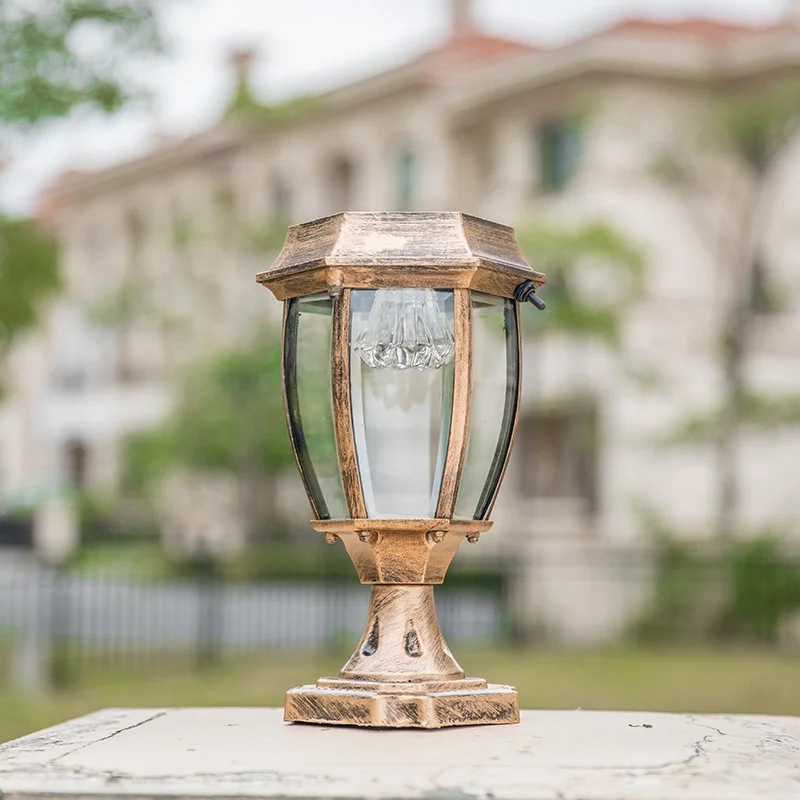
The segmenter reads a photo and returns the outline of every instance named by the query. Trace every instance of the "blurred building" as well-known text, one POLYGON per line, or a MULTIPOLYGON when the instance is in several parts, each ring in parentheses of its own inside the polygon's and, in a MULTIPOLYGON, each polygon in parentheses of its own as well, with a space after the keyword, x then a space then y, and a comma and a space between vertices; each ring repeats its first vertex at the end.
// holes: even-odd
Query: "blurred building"
MULTIPOLYGON (((653 171, 660 154, 701 131, 708 77, 746 83, 800 65, 800 29, 792 22, 761 28, 701 20, 667 22, 632 19, 552 50, 490 36, 476 29, 466 0, 452 0, 452 35, 437 47, 396 68, 311 98, 269 106, 255 100, 249 85, 250 52, 233 55, 238 87, 227 114, 211 129, 106 170, 65 175, 47 194, 43 205, 62 242, 65 288, 37 342, 24 344, 16 356, 17 389, 3 410, 0 480, 7 493, 64 481, 88 487, 113 487, 119 479, 119 445, 125 435, 160 420, 169 407, 174 370, 195 357, 247 337, 265 314, 277 319, 278 305, 252 281, 254 273, 273 256, 279 225, 345 210, 460 210, 519 225, 537 218, 568 226, 604 219, 643 251, 647 264, 645 295, 626 313, 618 347, 565 333, 531 341, 526 351, 524 408, 514 455, 496 515, 507 547, 516 531, 623 545, 642 536, 642 513, 687 536, 708 537, 715 513, 715 467, 711 447, 700 442, 665 446, 663 436, 689 416, 718 409, 721 387, 718 347, 725 280, 687 208, 653 171)), ((800 157, 787 164, 775 201, 767 250, 782 302, 757 319, 757 351, 748 366, 749 381, 760 393, 800 394, 800 200, 796 193, 800 157)), ((749 432, 742 441, 743 527, 788 526, 800 534, 800 499, 795 470, 800 462, 800 427, 749 432)))

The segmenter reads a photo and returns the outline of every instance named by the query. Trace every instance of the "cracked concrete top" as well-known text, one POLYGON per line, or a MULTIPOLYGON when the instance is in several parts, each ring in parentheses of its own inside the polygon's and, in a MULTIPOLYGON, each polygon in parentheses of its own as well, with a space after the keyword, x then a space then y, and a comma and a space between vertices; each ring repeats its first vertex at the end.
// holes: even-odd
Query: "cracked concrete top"
POLYGON ((101 798, 364 798, 452 800, 471 798, 542 800, 732 800, 800 798, 800 718, 755 716, 695 716, 654 713, 571 711, 526 711, 520 725, 401 731, 283 724, 280 708, 186 709, 114 709, 102 711, 0 746, 0 798, 96 799, 101 798))

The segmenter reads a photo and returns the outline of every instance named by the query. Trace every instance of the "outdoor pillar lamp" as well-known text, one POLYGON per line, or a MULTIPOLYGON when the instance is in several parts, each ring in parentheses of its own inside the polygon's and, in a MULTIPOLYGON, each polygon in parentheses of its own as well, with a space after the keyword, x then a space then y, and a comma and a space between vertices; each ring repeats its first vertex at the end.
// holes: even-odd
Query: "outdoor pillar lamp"
POLYGON ((433 728, 452 725, 518 722, 520 714, 516 689, 465 676, 443 639, 434 608, 433 585, 441 583, 462 539, 474 542, 492 526, 489 518, 508 459, 519 408, 521 355, 518 302, 544 306, 536 291, 546 278, 531 269, 522 256, 511 228, 459 213, 344 213, 291 227, 275 264, 256 278, 284 302, 283 381, 287 422, 299 469, 315 518, 310 524, 331 543, 341 539, 363 583, 373 585, 363 638, 338 676, 287 692, 285 720, 331 724, 433 728))

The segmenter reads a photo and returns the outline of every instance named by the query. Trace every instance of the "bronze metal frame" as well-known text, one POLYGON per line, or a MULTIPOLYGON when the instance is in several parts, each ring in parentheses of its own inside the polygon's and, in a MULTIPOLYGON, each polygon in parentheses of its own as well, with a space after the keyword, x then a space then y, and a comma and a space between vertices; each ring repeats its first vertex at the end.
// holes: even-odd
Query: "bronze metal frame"
POLYGON ((472 316, 471 293, 469 289, 453 289, 454 308, 453 312, 454 330, 454 377, 452 409, 449 432, 448 445, 436 513, 437 517, 452 519, 454 512, 457 492, 466 455, 470 415, 472 387, 472 316))
POLYGON ((489 294, 511 298, 520 284, 530 280, 538 288, 546 281, 545 275, 532 269, 520 251, 513 228, 460 213, 380 213, 347 212, 289 227, 284 246, 273 265, 256 276, 257 281, 268 287, 278 300, 328 291, 335 296, 344 288, 399 288, 472 289, 489 294))
POLYGON ((366 507, 357 460, 351 407, 350 368, 350 323, 351 289, 344 289, 340 295, 334 298, 333 306, 331 355, 333 416, 339 466, 348 507, 351 516, 355 518, 366 518, 366 507))
MULTIPOLYGON (((473 542, 492 525, 488 520, 453 520, 456 499, 467 450, 472 389, 472 289, 510 299, 521 282, 532 281, 537 288, 546 279, 527 265, 516 244, 513 229, 460 214, 352 214, 346 213, 290 228, 286 243, 275 264, 257 278, 282 300, 328 290, 333 299, 331 362, 333 418, 338 461, 350 519, 316 519, 310 524, 332 544, 341 538, 362 583, 372 584, 370 611, 360 643, 338 676, 288 691, 284 716, 287 721, 398 727, 439 727, 447 725, 509 723, 519 720, 518 696, 512 687, 486 684, 482 679, 467 679, 443 640, 433 602, 433 584, 441 583, 462 539, 473 542), (453 289, 455 347, 453 397, 447 449, 435 519, 368 519, 357 458, 351 406, 350 371, 351 289, 393 287, 453 289)), ((295 433, 291 436, 296 458, 314 513, 320 515, 301 463, 295 433)), ((509 446, 485 516, 490 514, 508 462, 509 446)), ((518 371, 522 361, 518 309, 515 305, 518 371)), ((519 382, 511 431, 512 440, 519 411, 519 382)), ((286 312, 284 316, 284 352, 290 346, 286 312)), ((298 425, 291 418, 285 385, 284 396, 290 430, 298 425)))

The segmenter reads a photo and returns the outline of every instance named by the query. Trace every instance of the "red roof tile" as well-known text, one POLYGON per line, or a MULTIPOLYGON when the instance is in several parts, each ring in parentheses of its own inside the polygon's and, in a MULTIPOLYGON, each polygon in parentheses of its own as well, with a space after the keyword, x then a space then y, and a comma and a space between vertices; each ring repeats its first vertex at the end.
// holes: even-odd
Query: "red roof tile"
POLYGON ((480 66, 490 62, 495 62, 511 57, 533 52, 538 49, 522 42, 486 35, 476 30, 452 36, 441 44, 418 57, 417 62, 433 74, 455 72, 480 66))
POLYGON ((631 18, 620 22, 598 32, 595 36, 601 36, 620 33, 649 35, 656 34, 701 39, 714 42, 724 42, 747 37, 760 35, 777 29, 777 25, 761 26, 741 24, 704 19, 688 19, 669 21, 638 18, 631 18))

